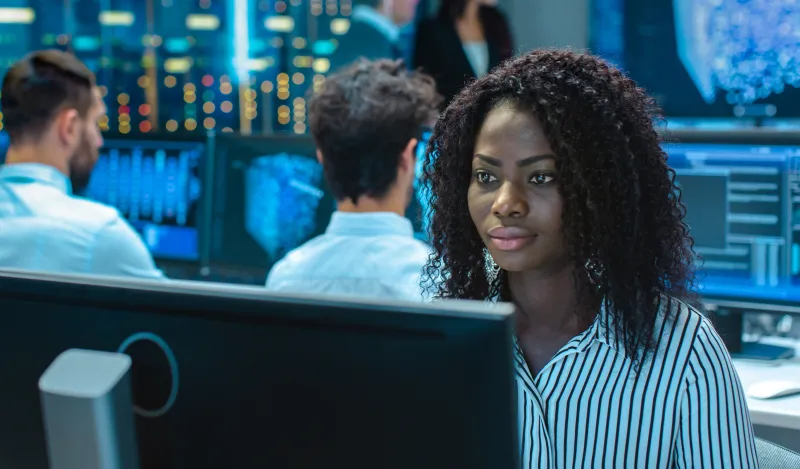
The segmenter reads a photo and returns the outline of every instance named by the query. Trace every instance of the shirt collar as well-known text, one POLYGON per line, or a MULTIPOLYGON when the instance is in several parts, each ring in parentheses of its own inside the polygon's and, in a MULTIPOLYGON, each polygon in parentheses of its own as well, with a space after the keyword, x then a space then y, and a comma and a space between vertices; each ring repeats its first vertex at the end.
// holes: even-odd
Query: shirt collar
POLYGON ((400 34, 400 28, 389 19, 373 8, 363 5, 358 5, 353 8, 353 12, 351 16, 352 20, 358 20, 367 23, 376 29, 394 43, 398 41, 400 34))
POLYGON ((395 213, 384 212, 353 213, 336 211, 333 214, 330 222, 326 230, 326 234, 346 236, 360 236, 364 237, 368 236, 391 235, 409 237, 413 237, 414 233, 410 220, 395 213))
POLYGON ((51 186, 68 195, 72 195, 72 187, 69 178, 54 167, 48 165, 37 163, 15 163, 0 166, 0 181, 34 182, 51 186))
MULTIPOLYGON (((605 344, 617 352, 626 355, 626 346, 623 337, 619 337, 615 326, 614 313, 608 310, 604 300, 601 304, 600 310, 587 333, 587 342, 595 340, 605 344)), ((583 348, 588 347, 588 343, 583 348)))

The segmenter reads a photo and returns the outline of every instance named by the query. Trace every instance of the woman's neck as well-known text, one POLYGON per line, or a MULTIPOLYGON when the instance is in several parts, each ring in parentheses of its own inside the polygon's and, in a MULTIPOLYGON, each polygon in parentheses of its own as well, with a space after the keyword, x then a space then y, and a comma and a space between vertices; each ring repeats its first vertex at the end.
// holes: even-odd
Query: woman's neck
POLYGON ((509 288, 512 300, 520 311, 517 324, 520 335, 529 329, 542 334, 556 333, 574 336, 588 328, 590 323, 588 314, 577 314, 581 312, 589 312, 595 303, 592 298, 581 298, 576 288, 572 265, 562 269, 545 273, 537 272, 508 272, 509 288))
POLYGON ((475 24, 480 23, 479 12, 480 8, 480 4, 477 0, 468 1, 463 12, 458 21, 468 24, 475 24))

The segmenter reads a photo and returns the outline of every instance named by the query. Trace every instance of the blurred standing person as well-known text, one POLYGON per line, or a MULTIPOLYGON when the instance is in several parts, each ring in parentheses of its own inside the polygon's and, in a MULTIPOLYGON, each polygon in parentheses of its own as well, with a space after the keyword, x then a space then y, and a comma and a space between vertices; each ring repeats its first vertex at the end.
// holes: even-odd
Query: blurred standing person
POLYGON ((401 28, 413 21, 418 0, 353 0, 354 7, 350 20, 350 28, 346 34, 340 38, 338 47, 331 58, 331 71, 335 72, 361 58, 371 60, 403 58, 403 48, 401 44, 401 28))
POLYGON ((439 93, 445 98, 444 107, 471 80, 486 75, 491 69, 513 56, 513 47, 510 29, 504 14, 496 7, 497 0, 442 0, 437 17, 421 21, 417 29, 414 50, 414 68, 421 68, 436 79, 439 93))

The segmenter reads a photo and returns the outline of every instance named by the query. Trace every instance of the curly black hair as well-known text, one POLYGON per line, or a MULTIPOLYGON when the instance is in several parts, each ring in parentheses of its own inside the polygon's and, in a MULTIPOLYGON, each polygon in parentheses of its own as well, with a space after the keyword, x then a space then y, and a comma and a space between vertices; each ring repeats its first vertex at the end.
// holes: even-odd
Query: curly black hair
POLYGON ((433 78, 420 72, 408 71, 402 60, 384 60, 370 61, 362 58, 343 70, 328 77, 321 89, 312 96, 309 106, 310 130, 316 144, 323 156, 323 169, 328 187, 337 200, 351 199, 355 204, 361 195, 379 198, 385 195, 397 178, 397 166, 402 152, 412 138, 420 138, 423 127, 434 120, 442 98, 437 93, 433 78))
POLYGON ((629 78, 602 60, 591 55, 558 50, 538 50, 505 63, 463 90, 451 103, 436 124, 429 143, 425 165, 424 183, 428 185, 432 216, 429 235, 434 248, 424 272, 423 283, 433 297, 483 300, 497 298, 508 301, 507 274, 489 282, 483 254, 484 244, 470 216, 467 195, 471 177, 471 164, 476 138, 487 114, 500 104, 512 103, 532 113, 542 124, 549 143, 558 157, 559 189, 563 199, 562 229, 575 270, 575 283, 580 295, 592 294, 602 298, 615 323, 607 325, 624 341, 627 354, 638 363, 653 350, 653 331, 660 309, 671 311, 673 298, 691 298, 694 280, 693 243, 684 220, 685 211, 675 179, 653 123, 659 112, 653 100, 629 78), (591 272, 596 293, 580 287, 591 272))

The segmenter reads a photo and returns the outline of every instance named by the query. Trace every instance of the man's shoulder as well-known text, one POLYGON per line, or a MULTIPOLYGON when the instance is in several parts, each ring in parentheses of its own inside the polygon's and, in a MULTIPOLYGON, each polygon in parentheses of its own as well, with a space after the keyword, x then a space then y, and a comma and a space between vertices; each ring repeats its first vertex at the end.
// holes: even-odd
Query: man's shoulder
POLYGON ((117 208, 92 200, 77 196, 72 196, 67 203, 72 212, 64 214, 73 219, 76 223, 80 223, 83 227, 99 231, 124 219, 122 215, 117 208))

